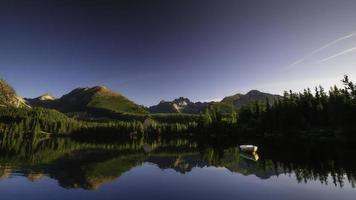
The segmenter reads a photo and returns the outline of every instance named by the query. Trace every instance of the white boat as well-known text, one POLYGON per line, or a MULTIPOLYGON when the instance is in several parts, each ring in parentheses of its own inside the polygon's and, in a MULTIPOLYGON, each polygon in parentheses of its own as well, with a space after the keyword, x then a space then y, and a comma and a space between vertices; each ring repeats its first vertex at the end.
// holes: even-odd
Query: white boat
POLYGON ((240 145, 240 147, 241 151, 245 152, 249 152, 254 153, 252 152, 257 152, 258 148, 257 146, 251 145, 240 145))

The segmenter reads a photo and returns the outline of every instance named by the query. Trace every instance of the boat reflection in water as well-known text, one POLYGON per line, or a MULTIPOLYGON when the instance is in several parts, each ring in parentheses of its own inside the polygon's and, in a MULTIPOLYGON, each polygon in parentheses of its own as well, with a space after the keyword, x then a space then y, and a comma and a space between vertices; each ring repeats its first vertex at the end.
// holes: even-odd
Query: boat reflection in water
POLYGON ((257 153, 258 147, 254 145, 240 145, 239 147, 241 152, 240 155, 242 158, 257 162, 259 159, 259 157, 257 153))
POLYGON ((251 154, 241 152, 240 154, 240 158, 241 156, 242 158, 256 162, 260 159, 259 158, 258 153, 254 152, 250 153, 251 154))

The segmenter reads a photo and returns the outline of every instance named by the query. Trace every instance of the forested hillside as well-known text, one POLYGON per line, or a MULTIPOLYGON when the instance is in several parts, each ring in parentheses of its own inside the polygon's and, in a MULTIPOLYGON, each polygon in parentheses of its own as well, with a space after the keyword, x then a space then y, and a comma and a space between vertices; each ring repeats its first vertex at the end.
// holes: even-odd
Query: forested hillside
POLYGON ((243 107, 240 111, 239 127, 241 127, 275 131, 292 130, 319 130, 323 129, 334 130, 339 130, 339 132, 350 131, 356 131, 356 126, 355 122, 356 116, 356 86, 346 75, 342 81, 344 88, 332 87, 327 93, 322 86, 316 87, 315 88, 313 93, 311 89, 305 89, 304 92, 298 93, 291 91, 285 92, 283 98, 279 99, 273 105, 268 101, 263 105, 257 103, 251 106, 243 107))

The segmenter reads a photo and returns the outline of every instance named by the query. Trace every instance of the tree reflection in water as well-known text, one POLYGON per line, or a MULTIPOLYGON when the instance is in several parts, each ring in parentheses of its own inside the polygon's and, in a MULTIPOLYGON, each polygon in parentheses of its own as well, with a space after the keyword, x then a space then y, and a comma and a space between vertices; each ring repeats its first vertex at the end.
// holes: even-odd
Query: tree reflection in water
POLYGON ((14 172, 26 177, 31 181, 36 181, 46 176, 56 179, 62 188, 81 188, 89 190, 96 190, 103 184, 119 178, 122 174, 129 171, 133 168, 147 162, 152 163, 163 169, 172 169, 183 174, 190 172, 194 168, 200 168, 208 166, 225 168, 232 172, 247 175, 255 175, 261 179, 265 179, 282 174, 288 174, 295 178, 299 183, 307 183, 311 181, 318 181, 323 184, 332 184, 338 187, 343 187, 346 181, 355 188, 356 164, 352 158, 356 151, 351 142, 341 141, 319 141, 303 140, 297 141, 275 140, 253 141, 260 149, 257 155, 247 155, 240 152, 238 146, 238 142, 226 144, 224 139, 217 141, 217 139, 204 141, 190 138, 122 138, 116 142, 96 142, 88 140, 82 140, 67 138, 59 138, 39 137, 29 133, 25 134, 9 134, 3 134, 0 143, 0 181, 7 178, 14 172))

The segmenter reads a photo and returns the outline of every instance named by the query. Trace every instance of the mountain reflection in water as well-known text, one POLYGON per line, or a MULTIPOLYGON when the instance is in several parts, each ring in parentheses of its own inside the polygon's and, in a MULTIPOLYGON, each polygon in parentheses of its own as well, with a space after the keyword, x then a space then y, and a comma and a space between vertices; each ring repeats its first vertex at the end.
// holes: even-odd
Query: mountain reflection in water
POLYGON ((25 138, 3 138, 0 142, 0 183, 12 177, 25 177, 31 182, 37 182, 44 178, 55 179, 62 188, 70 189, 79 188, 87 190, 97 190, 104 184, 120 179, 123 174, 138 169, 153 165, 163 170, 172 170, 183 175, 189 174, 193 169, 224 169, 243 176, 253 176, 262 181, 273 177, 277 180, 280 175, 287 175, 300 184, 306 184, 310 182, 342 188, 347 185, 351 188, 355 188, 356 164, 353 158, 356 151, 351 142, 313 141, 306 140, 300 141, 253 141, 259 148, 258 155, 247 155, 240 152, 238 147, 239 141, 227 143, 223 140, 204 141, 188 138, 150 138, 122 139, 118 142, 104 143, 106 142, 97 143, 66 138, 50 138, 37 140, 25 138))

